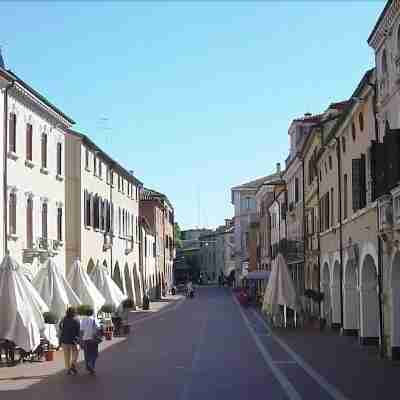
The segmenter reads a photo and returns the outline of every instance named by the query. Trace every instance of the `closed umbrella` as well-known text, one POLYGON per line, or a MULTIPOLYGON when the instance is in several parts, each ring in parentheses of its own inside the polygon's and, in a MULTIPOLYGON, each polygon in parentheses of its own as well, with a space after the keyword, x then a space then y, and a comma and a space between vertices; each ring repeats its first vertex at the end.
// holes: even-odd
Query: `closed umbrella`
POLYGON ((96 266, 91 273, 90 277, 98 290, 103 296, 105 299, 105 304, 109 305, 113 305, 115 308, 119 307, 123 300, 127 298, 127 297, 120 289, 108 273, 106 268, 97 262, 96 266))
POLYGON ((46 303, 52 312, 60 319, 65 315, 66 309, 70 306, 76 306, 82 304, 79 298, 75 293, 64 276, 59 270, 53 259, 49 259, 44 267, 40 269, 33 281, 33 285, 46 303))
POLYGON ((0 338, 14 342, 16 346, 20 347, 26 351, 31 351, 37 348, 40 343, 40 332, 44 330, 45 326, 43 317, 43 313, 49 310, 47 306, 34 288, 25 276, 19 264, 12 258, 6 254, 0 266, 0 304, 2 304, 2 310, 0 314, 0 338))
POLYGON ((82 267, 78 258, 73 263, 69 272, 67 279, 72 288, 83 304, 92 306, 94 311, 96 314, 105 303, 105 298, 99 291, 94 284, 87 273, 82 267))

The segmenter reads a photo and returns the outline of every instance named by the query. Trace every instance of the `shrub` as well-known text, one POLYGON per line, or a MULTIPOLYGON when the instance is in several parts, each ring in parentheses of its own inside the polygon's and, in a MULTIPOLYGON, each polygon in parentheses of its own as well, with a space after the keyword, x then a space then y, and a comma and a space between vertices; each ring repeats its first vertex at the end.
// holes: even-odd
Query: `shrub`
POLYGON ((101 312, 110 314, 114 312, 115 310, 115 309, 114 305, 110 304, 104 304, 101 308, 100 310, 101 312))
POLYGON ((93 307, 89 305, 81 304, 83 305, 79 305, 76 309, 77 314, 81 316, 88 316, 89 314, 89 310, 93 310, 93 307))
POLYGON ((128 298, 129 299, 125 299, 122 303, 123 308, 126 309, 133 309, 135 306, 135 304, 133 300, 128 298))
POLYGON ((46 324, 57 324, 58 322, 58 318, 56 314, 52 312, 45 312, 43 315, 44 320, 46 324))

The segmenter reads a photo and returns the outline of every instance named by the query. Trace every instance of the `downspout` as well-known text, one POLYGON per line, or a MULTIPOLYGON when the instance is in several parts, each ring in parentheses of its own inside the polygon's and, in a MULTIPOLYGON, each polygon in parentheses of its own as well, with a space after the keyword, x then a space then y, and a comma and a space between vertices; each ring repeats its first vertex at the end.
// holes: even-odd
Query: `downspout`
POLYGON ((305 175, 304 158, 301 159, 302 165, 302 200, 303 206, 302 204, 303 218, 303 273, 304 287, 301 288, 305 290, 305 271, 306 265, 305 267, 306 257, 306 227, 305 206, 305 175))
MULTIPOLYGON (((315 168, 315 172, 317 180, 317 195, 318 217, 318 225, 320 225, 316 228, 318 229, 317 239, 318 257, 317 255, 318 269, 318 289, 321 294, 321 267, 320 263, 321 263, 320 255, 321 249, 320 241, 321 225, 322 227, 320 200, 320 174, 318 170, 317 165, 314 165, 313 168, 315 168)), ((321 147, 322 149, 323 131, 323 124, 321 124, 320 127, 320 135, 321 147)), ((319 316, 321 316, 321 302, 318 302, 318 308, 319 316)))
POLYGON ((6 86, 4 90, 4 104, 3 137, 3 146, 4 144, 3 153, 3 224, 4 246, 4 252, 3 256, 8 254, 7 226, 8 215, 7 192, 8 181, 7 164, 8 132, 8 92, 10 88, 14 85, 14 81, 6 86))
POLYGON ((342 174, 341 155, 340 148, 340 141, 335 137, 338 163, 338 188, 339 196, 338 194, 339 204, 339 240, 340 262, 340 315, 341 317, 340 322, 342 330, 343 328, 343 316, 344 312, 343 305, 343 242, 342 219, 342 182, 341 178, 342 174))
MULTIPOLYGON (((378 256, 378 297, 379 315, 380 337, 380 357, 384 358, 385 353, 384 334, 384 322, 383 303, 382 299, 383 295, 382 282, 382 273, 383 268, 382 255, 382 242, 381 237, 377 234, 378 256)), ((377 110, 376 106, 377 102, 377 87, 376 83, 367 82, 368 84, 373 90, 373 97, 372 104, 374 117, 375 131, 375 138, 377 143, 379 143, 379 131, 377 115, 377 110)), ((377 224, 377 232, 379 232, 379 212, 378 201, 376 206, 377 224)))

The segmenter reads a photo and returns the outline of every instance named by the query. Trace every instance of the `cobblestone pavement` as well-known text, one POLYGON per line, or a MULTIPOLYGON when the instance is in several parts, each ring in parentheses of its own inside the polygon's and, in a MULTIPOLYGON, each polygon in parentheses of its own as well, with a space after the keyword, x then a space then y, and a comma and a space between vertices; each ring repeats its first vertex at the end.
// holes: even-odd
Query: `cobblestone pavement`
POLYGON ((90 376, 81 368, 78 377, 65 376, 62 363, 62 354, 58 355, 56 361, 0 369, 0 398, 7 400, 30 399, 34 400, 103 399, 129 400, 133 399, 194 400, 233 400, 257 398, 298 400, 303 399, 370 399, 374 398, 397 399, 395 392, 390 392, 396 383, 395 376, 400 371, 395 365, 377 360, 374 356, 346 338, 299 331, 271 332, 262 319, 254 310, 240 308, 227 288, 203 287, 198 289, 194 299, 168 299, 153 305, 150 311, 136 311, 131 313, 132 333, 126 338, 118 338, 102 344, 102 351, 99 357, 96 376, 90 376), (377 380, 385 377, 385 385, 377 380), (355 388, 349 384, 353 378, 355 388))

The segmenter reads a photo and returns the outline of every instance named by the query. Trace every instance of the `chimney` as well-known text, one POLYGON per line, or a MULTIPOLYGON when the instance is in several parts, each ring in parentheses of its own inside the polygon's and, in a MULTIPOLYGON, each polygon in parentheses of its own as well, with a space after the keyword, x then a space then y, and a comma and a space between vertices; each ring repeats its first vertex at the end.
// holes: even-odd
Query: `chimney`
POLYGON ((276 172, 279 173, 281 172, 281 165, 282 164, 278 163, 276 165, 276 172))
POLYGON ((313 116, 311 115, 313 114, 308 112, 304 114, 304 117, 307 118, 313 116))
POLYGON ((4 60, 2 54, 2 50, 0 46, 0 68, 5 69, 5 65, 4 60))

